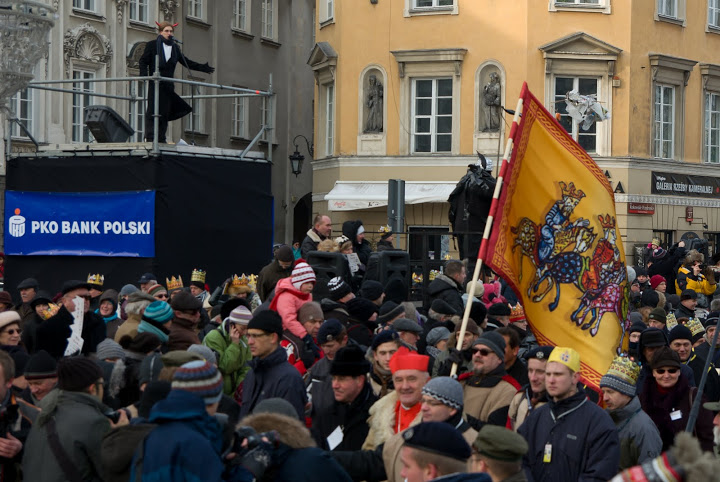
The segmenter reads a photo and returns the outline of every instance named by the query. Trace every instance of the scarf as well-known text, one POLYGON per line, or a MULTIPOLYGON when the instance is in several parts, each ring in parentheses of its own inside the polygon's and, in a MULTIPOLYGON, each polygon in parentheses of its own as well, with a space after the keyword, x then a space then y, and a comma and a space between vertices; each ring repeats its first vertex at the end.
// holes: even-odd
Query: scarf
POLYGON ((142 333, 145 332, 155 334, 159 338, 162 343, 167 343, 169 338, 167 333, 166 333, 161 329, 157 326, 143 319, 140 323, 138 327, 138 333, 142 333))
POLYGON ((380 386, 381 384, 381 389, 378 395, 378 398, 381 398, 394 389, 394 385, 392 379, 392 375, 390 370, 386 370, 382 368, 375 362, 373 364, 373 370, 371 376, 380 386))
MULTIPOLYGON (((100 315, 103 319, 106 324, 115 320, 119 318, 117 312, 113 312, 111 316, 106 317, 102 317, 102 315, 100 315)), ((95 310, 94 313, 99 314, 99 308, 95 310)))

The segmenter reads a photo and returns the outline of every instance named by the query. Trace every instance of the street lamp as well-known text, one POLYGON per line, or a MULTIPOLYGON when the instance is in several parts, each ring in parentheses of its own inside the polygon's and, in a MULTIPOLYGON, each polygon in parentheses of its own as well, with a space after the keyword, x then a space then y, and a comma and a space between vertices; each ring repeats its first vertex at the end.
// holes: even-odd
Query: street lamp
POLYGON ((298 138, 303 138, 306 143, 307 149, 311 157, 314 155, 314 151, 313 146, 304 135, 298 135, 294 138, 293 142, 295 150, 289 157, 292 172, 297 176, 301 173, 302 169, 302 164, 305 158, 302 154, 300 154, 297 142, 296 142, 298 138))

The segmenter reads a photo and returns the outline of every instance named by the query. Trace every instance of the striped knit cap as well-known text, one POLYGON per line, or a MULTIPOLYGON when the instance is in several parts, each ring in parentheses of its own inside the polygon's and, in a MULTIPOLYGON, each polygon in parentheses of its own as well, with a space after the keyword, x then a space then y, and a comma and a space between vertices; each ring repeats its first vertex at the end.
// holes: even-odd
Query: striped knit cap
POLYGON ((295 267, 292 272, 291 277, 291 281, 294 287, 299 290, 302 284, 309 282, 315 283, 316 279, 314 271, 311 266, 306 263, 300 261, 295 267))
POLYGON ((422 394, 429 396, 439 401, 444 405, 458 410, 462 410, 464 405, 463 394, 463 389, 460 383, 456 380, 450 377, 436 377, 429 380, 422 389, 422 394))
POLYGON ((173 319, 174 313, 172 309, 168 303, 164 301, 158 300, 147 306, 142 317, 144 320, 156 323, 163 324, 173 319))
POLYGON ((148 294, 149 294, 154 297, 160 294, 167 294, 167 291, 165 287, 159 284, 155 284, 147 289, 148 294))
POLYGON ((252 314, 248 308, 241 305, 234 309, 230 314, 227 320, 231 323, 236 323, 242 325, 247 325, 252 318, 252 314))
POLYGON ((206 405, 210 405, 220 401, 222 396, 223 380, 221 375, 216 367, 205 360, 196 360, 184 364, 176 370, 173 376, 172 387, 173 390, 181 390, 190 392, 204 399, 206 405))

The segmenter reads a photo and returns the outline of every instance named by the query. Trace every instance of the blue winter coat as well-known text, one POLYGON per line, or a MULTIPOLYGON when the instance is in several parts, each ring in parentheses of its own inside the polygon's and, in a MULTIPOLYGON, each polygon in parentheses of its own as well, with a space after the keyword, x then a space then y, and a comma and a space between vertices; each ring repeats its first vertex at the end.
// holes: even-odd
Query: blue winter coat
POLYGON ((606 481, 612 479, 618 471, 620 456, 620 443, 615 425, 609 415, 602 409, 588 400, 583 392, 578 393, 557 403, 551 400, 548 404, 533 410, 518 431, 528 442, 529 448, 523 463, 526 471, 530 472, 535 482, 580 481, 606 481), (552 446, 550 462, 543 462, 546 444, 552 446))
POLYGON ((296 411, 300 420, 304 420, 305 407, 307 396, 303 380, 296 368, 288 362, 286 351, 279 345, 276 350, 264 358, 254 358, 249 363, 251 369, 246 375, 243 387, 241 418, 251 413, 254 408, 260 401, 271 398, 283 398, 292 404, 296 411))
MULTIPOLYGON (((196 395, 186 391, 172 390, 166 399, 155 404, 150 413, 149 422, 159 424, 145 439, 143 455, 142 482, 199 482, 222 481, 246 481, 248 474, 237 468, 231 473, 226 473, 221 457, 222 443, 222 430, 218 421, 207 413, 204 400, 196 395)), ((133 460, 130 482, 136 482, 136 460, 133 460)))

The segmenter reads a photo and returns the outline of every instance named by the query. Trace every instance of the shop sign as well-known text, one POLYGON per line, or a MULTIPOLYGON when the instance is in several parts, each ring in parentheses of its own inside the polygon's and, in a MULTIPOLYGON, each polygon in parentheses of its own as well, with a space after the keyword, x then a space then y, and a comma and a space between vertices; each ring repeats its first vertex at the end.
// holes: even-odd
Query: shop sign
POLYGON ((720 178, 672 173, 652 172, 652 183, 651 190, 653 194, 678 195, 676 196, 696 197, 713 198, 720 199, 720 178))
POLYGON ((633 214, 644 214, 651 215, 655 213, 655 203, 643 203, 629 202, 628 205, 628 213, 633 214))

